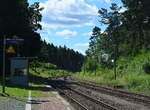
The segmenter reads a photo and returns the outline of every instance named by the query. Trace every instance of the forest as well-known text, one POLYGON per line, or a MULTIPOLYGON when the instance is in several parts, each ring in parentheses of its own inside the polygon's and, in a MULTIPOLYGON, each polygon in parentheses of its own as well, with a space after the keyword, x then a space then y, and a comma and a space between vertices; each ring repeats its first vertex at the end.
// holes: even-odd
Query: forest
POLYGON ((102 25, 106 25, 108 27, 102 33, 102 31, 99 27, 95 26, 92 31, 92 34, 90 38, 90 44, 89 48, 86 52, 87 56, 87 60, 89 60, 98 61, 105 67, 111 68, 112 66, 112 61, 116 62, 119 58, 127 56, 137 56, 143 48, 146 52, 150 50, 150 42, 149 44, 150 38, 150 10, 149 4, 150 6, 150 1, 146 0, 122 0, 123 6, 123 7, 117 6, 117 4, 113 3, 112 3, 110 7, 110 12, 106 9, 102 8, 98 11, 99 16, 99 20, 102 25), (124 8, 124 11, 120 11, 123 9, 121 8, 124 8))
POLYGON ((86 57, 82 55, 82 54, 78 52, 73 50, 74 49, 70 49, 65 46, 64 47, 58 46, 60 47, 55 46, 52 44, 48 43, 44 40, 45 41, 42 41, 40 54, 39 54, 38 58, 39 56, 39 61, 42 62, 47 62, 47 63, 49 62, 53 64, 58 65, 56 66, 60 69, 65 69, 69 71, 76 72, 82 71, 81 70, 81 68, 85 58, 86 57))

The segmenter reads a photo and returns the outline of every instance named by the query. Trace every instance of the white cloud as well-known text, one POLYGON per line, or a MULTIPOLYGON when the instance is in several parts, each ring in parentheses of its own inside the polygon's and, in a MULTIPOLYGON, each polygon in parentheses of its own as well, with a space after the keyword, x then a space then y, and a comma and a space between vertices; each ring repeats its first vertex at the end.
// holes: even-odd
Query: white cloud
POLYGON ((84 51, 79 49, 75 49, 75 51, 77 51, 82 54, 85 55, 85 52, 84 51))
POLYGON ((112 3, 112 0, 88 0, 92 2, 95 1, 107 3, 109 4, 112 3))
POLYGON ((123 13, 128 9, 124 8, 123 8, 118 12, 123 13))
POLYGON ((104 30, 101 30, 101 34, 104 33, 104 30))
POLYGON ((90 46, 89 45, 89 43, 78 43, 76 44, 75 45, 75 46, 86 47, 90 46))
POLYGON ((93 19, 97 14, 98 8, 96 6, 88 4, 85 0, 48 0, 45 2, 40 4, 42 8, 43 6, 44 8, 43 12, 42 10, 43 19, 41 25, 42 23, 43 27, 51 28, 70 27, 74 26, 74 27, 78 26, 93 25, 93 19))
POLYGON ((77 32, 68 30, 64 30, 60 32, 56 32, 56 35, 63 36, 73 36, 77 35, 77 32))

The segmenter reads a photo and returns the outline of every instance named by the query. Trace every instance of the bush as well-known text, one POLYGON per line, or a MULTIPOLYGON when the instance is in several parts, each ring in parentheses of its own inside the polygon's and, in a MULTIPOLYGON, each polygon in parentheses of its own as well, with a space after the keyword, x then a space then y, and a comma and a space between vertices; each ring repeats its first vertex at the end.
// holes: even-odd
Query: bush
POLYGON ((96 70, 98 66, 97 62, 95 61, 97 60, 91 59, 89 58, 84 64, 82 68, 83 72, 84 70, 89 71, 91 72, 96 70))
POLYGON ((143 69, 145 73, 150 74, 150 61, 148 62, 147 62, 143 65, 143 69))
POLYGON ((111 80, 115 79, 114 74, 115 73, 106 73, 103 75, 103 79, 104 78, 108 80, 111 80))

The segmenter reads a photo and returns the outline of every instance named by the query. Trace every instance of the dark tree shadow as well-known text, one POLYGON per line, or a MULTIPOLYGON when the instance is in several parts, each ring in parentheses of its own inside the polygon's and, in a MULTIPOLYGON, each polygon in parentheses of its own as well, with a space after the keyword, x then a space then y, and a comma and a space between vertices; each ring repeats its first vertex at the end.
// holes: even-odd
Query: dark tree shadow
MULTIPOLYGON (((31 74, 29 74, 29 83, 33 83, 35 86, 30 85, 26 86, 24 86, 13 84, 10 82, 10 78, 6 78, 7 80, 6 81, 6 85, 5 83, 6 87, 17 88, 29 90, 42 91, 46 92, 50 91, 54 91, 55 90, 47 87, 46 88, 47 81, 48 83, 48 78, 46 78, 39 76, 31 74), (41 85, 45 85, 46 86, 41 86, 41 85)), ((2 81, 0 81, 0 85, 2 85, 2 81)), ((4 94, 5 97, 6 96, 10 94, 4 94)), ((3 94, 0 94, 2 97, 3 94)))
POLYGON ((46 84, 44 83, 48 81, 48 78, 44 78, 44 77, 31 74, 29 74, 29 81, 30 83, 39 84, 46 84))

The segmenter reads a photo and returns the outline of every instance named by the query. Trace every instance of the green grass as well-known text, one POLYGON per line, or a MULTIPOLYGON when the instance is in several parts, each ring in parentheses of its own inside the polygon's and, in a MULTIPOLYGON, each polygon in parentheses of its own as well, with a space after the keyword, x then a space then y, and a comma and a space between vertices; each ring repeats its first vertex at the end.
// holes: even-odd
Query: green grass
MULTIPOLYGON (((31 91, 32 95, 32 97, 41 97, 56 96, 49 91, 47 90, 49 89, 46 89, 45 85, 38 84, 34 84, 30 83, 28 87, 15 86, 13 85, 8 87, 7 85, 5 89, 6 89, 6 94, 10 95, 8 96, 18 97, 27 98, 28 96, 28 92, 31 91)), ((1 93, 2 89, 2 87, 0 84, 0 92, 2 95, 2 91, 1 93)))
MULTIPOLYGON (((35 62, 32 62, 30 65, 29 74, 30 82, 28 87, 18 86, 13 85, 9 83, 6 84, 6 92, 9 96, 22 97, 28 97, 28 92, 31 91, 32 95, 32 97, 41 97, 56 96, 50 92, 50 91, 46 89, 45 85, 45 81, 48 79, 46 78, 60 76, 64 75, 68 75, 69 73, 68 71, 59 69, 54 65, 50 63, 46 63, 36 62, 36 65, 35 64, 35 62), (36 68, 35 70, 35 65, 36 67, 36 68)), ((2 87, 0 84, 0 94, 2 93, 1 90, 2 92, 2 87)), ((8 77, 6 82, 9 82, 9 78, 8 77)))
POLYGON ((35 68, 32 66, 31 65, 30 72, 31 73, 35 75, 41 76, 46 78, 51 77, 55 77, 64 75, 68 75, 71 74, 71 73, 65 70, 59 69, 56 67, 57 66, 50 63, 44 63, 38 62, 37 65, 37 67, 35 68))
POLYGON ((31 89, 32 95, 32 97, 50 97, 57 96, 55 94, 51 93, 52 92, 48 90, 45 86, 45 84, 39 84, 41 85, 37 84, 39 85, 31 83, 30 84, 31 87, 35 88, 35 90, 31 89), (37 90, 38 88, 39 90, 37 90), (41 89, 39 89, 39 88, 40 88, 41 89))
MULTIPOLYGON (((5 89, 6 90, 6 94, 8 94, 10 96, 25 97, 29 96, 28 95, 28 90, 26 89, 14 87, 7 87, 7 85, 5 89)), ((1 92, 2 90, 2 86, 0 86, 0 93, 3 93, 1 92)))
POLYGON ((144 52, 143 50, 143 52, 135 57, 124 57, 120 58, 117 62, 117 78, 115 81, 114 77, 114 73, 113 69, 108 69, 98 68, 95 75, 95 72, 80 72, 74 75, 74 77, 95 82, 100 82, 105 84, 114 85, 124 85, 124 89, 135 92, 139 92, 147 94, 150 94, 150 74, 145 73, 144 68, 143 70, 143 65, 148 62, 150 62, 150 52, 144 52))

